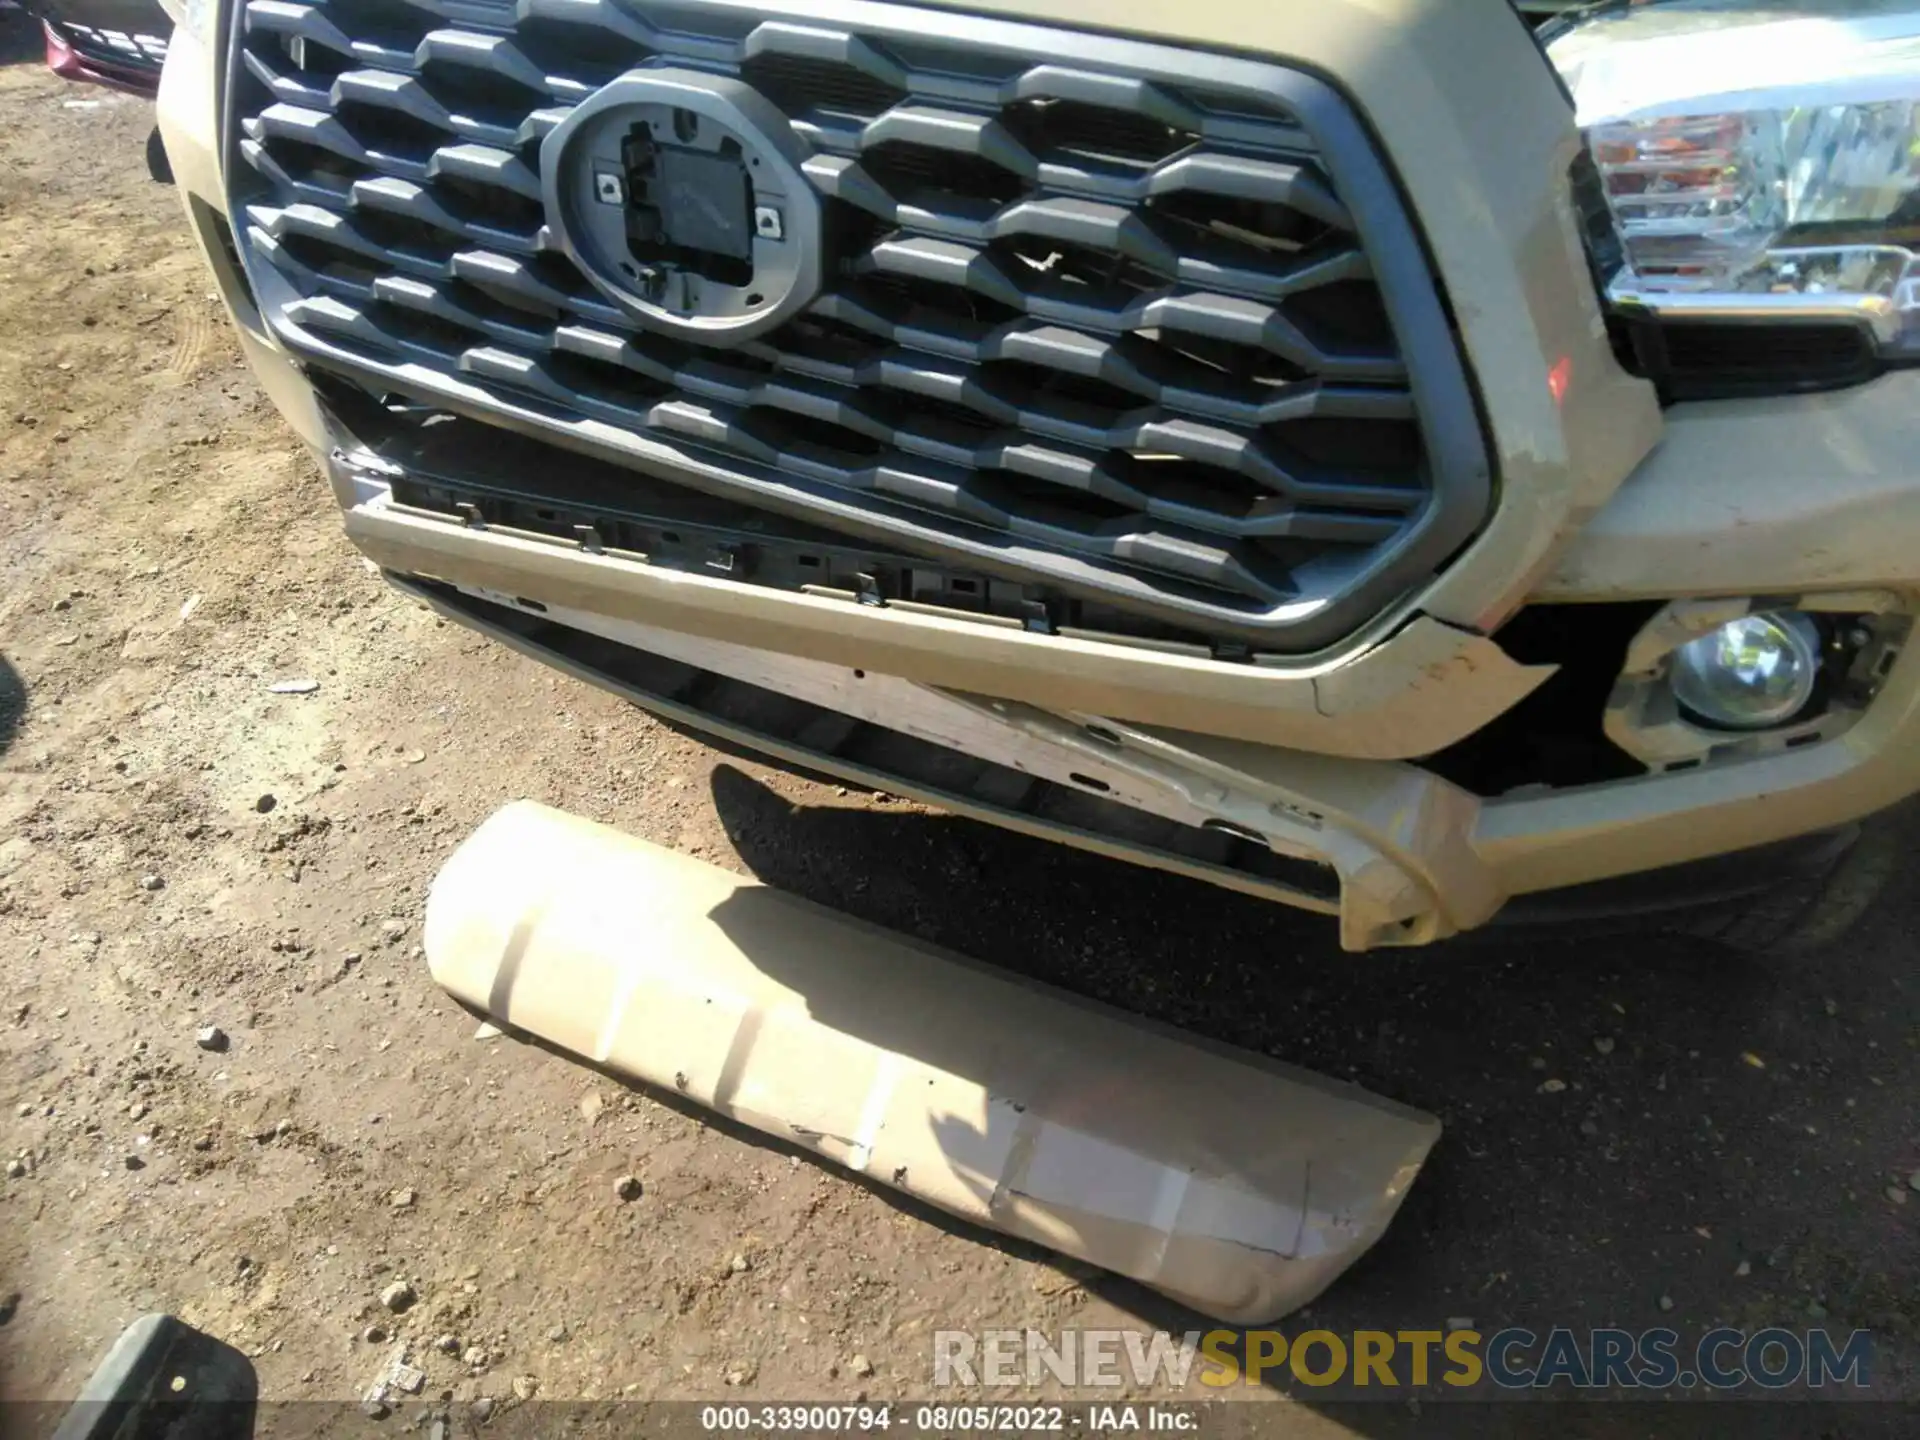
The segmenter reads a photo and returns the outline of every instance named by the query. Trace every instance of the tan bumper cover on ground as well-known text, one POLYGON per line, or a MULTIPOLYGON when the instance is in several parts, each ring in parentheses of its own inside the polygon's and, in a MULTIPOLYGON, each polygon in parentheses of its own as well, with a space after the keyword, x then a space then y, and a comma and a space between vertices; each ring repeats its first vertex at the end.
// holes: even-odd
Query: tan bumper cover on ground
POLYGON ((460 1000, 597 1063, 673 1091, 959 1216, 1127 1275, 1207 1314, 1241 1325, 1269 1321, 1311 1300, 1384 1232, 1440 1130, 1436 1119, 1331 1080, 1193 1040, 998 973, 598 825, 523 801, 496 813, 446 863, 432 889, 424 938, 433 977, 460 1000))

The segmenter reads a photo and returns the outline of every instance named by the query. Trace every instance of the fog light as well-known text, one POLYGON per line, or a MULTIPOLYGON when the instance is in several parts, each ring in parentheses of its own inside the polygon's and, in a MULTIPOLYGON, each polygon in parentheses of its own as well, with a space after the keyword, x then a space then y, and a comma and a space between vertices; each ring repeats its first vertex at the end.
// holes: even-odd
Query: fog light
POLYGON ((1743 730, 1764 729, 1794 719, 1810 702, 1819 673, 1821 638, 1815 623, 1806 615, 1795 610, 1747 615, 1725 624, 1675 651, 1668 680, 1675 698, 1686 711, 1710 726, 1743 730))

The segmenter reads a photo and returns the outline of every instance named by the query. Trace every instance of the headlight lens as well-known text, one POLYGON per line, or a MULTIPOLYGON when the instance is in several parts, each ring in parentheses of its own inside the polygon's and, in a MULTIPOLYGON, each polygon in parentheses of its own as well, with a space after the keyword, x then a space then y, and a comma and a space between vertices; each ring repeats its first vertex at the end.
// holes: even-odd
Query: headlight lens
POLYGON ((1602 13, 1568 25, 1548 40, 1548 53, 1568 84, 1623 248, 1625 265, 1610 281, 1610 297, 1672 314, 1764 319, 1844 317, 1868 324, 1884 350, 1920 352, 1920 4, 1912 0, 1805 0, 1788 12, 1756 0, 1672 0, 1602 13))

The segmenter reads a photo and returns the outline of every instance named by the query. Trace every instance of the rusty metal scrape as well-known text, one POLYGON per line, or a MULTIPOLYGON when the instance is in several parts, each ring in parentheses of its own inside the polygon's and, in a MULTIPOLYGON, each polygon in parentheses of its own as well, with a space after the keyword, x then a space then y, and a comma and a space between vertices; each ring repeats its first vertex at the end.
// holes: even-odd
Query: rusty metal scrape
POLYGON ((1224 1322, 1263 1324, 1313 1299, 1384 1232, 1440 1131, 1437 1119, 1340 1082, 1190 1037, 1015 978, 638 839, 527 801, 499 810, 446 862, 431 891, 424 942, 433 977, 453 995, 506 1024, 824 1156, 951 1213, 1133 1278, 1224 1322))

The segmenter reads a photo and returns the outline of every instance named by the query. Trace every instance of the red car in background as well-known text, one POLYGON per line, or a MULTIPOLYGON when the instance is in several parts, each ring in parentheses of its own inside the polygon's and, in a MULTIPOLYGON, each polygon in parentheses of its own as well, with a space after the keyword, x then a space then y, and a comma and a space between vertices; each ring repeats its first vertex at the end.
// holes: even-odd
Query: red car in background
MULTIPOLYGON (((4 12, 14 11, 42 28, 47 64, 56 75, 75 82, 97 84, 148 99, 156 97, 173 24, 157 0, 25 0, 0 0, 0 21, 19 23, 4 12)), ((149 172, 158 181, 171 182, 171 172, 157 128, 151 132, 145 151, 149 172)))
POLYGON ((54 73, 74 81, 99 84, 149 98, 156 95, 172 23, 156 0, 32 0, 24 7, 43 25, 47 63, 54 73))

